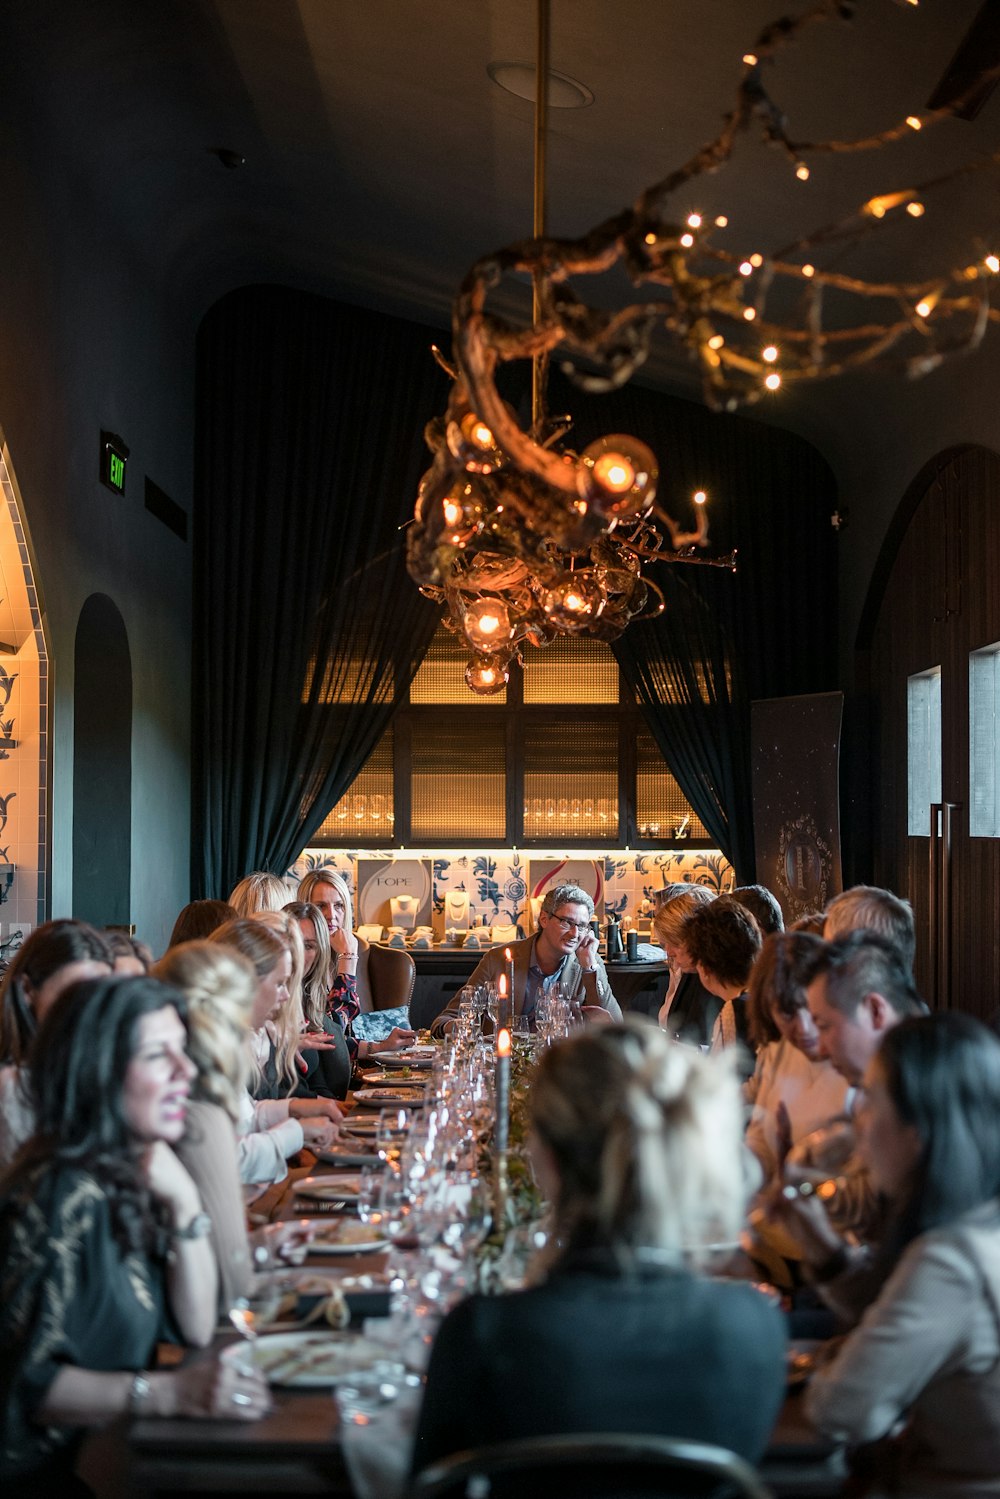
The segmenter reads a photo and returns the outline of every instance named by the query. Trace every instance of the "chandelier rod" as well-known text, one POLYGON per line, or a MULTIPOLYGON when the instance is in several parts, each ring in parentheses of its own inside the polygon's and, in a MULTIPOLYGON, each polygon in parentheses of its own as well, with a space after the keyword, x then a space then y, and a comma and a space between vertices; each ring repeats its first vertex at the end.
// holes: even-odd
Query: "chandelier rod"
MULTIPOLYGON (((542 239, 546 232, 546 164, 550 26, 550 0, 536 0, 536 54, 535 77, 533 185, 533 239, 542 239)), ((545 387, 547 375, 548 353, 540 350, 532 358, 532 428, 537 441, 539 436, 545 404, 545 387)), ((532 272, 532 327, 538 329, 542 314, 541 293, 544 270, 539 264, 532 272)))

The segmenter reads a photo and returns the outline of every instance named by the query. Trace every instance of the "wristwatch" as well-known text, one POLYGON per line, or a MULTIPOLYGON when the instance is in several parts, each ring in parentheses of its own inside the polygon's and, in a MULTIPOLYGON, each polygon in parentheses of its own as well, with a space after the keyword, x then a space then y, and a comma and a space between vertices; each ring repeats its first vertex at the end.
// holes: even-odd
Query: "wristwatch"
POLYGON ((176 1240, 196 1240, 208 1236, 212 1228, 212 1219, 207 1212, 201 1211, 194 1216, 184 1229, 175 1228, 171 1236, 176 1240))

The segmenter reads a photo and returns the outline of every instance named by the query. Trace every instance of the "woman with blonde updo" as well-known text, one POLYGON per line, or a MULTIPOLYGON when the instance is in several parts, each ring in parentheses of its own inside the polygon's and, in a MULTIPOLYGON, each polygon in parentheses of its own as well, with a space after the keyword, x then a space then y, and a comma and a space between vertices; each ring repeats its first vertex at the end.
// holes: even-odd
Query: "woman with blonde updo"
POLYGON ((713 1026, 722 1006, 721 1000, 703 987, 684 940, 684 929, 687 919, 703 906, 716 899, 716 893, 700 885, 673 885, 654 913, 651 925, 654 939, 665 951, 670 972, 667 991, 658 1015, 659 1026, 675 1038, 695 1045, 708 1045, 711 1040, 713 1026))
POLYGON ((731 1060, 677 1045, 647 1021, 628 1016, 622 1026, 587 1029, 543 1053, 530 1094, 531 1151, 537 1179, 551 1205, 554 1251, 541 1282, 504 1297, 472 1296, 448 1315, 434 1345, 414 1459, 416 1469, 456 1451, 516 1438, 601 1431, 658 1434, 716 1443, 755 1462, 763 1453, 785 1390, 785 1334, 780 1312, 746 1283, 707 1280, 698 1274, 699 1246, 737 1238, 746 1201, 741 1159, 742 1107, 731 1060))

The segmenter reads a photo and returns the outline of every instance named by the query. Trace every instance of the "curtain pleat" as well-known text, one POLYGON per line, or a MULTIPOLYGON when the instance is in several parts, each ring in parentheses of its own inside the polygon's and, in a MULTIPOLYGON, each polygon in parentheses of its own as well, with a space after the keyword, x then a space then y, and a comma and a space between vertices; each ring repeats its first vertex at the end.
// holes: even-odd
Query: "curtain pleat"
POLYGON ((226 297, 206 315, 199 337, 195 529, 194 782, 192 885, 195 896, 224 896, 244 873, 257 868, 284 871, 364 765, 406 693, 439 619, 439 610, 422 598, 406 574, 404 524, 411 515, 419 476, 429 459, 421 437, 426 422, 444 406, 447 381, 430 356, 431 331, 416 325, 279 287, 249 287, 226 297))

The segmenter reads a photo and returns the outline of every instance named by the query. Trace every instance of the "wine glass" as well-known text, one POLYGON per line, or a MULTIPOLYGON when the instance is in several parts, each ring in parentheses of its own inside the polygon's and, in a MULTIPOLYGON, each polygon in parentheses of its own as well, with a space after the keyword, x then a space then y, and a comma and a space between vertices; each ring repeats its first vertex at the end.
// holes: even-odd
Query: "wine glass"
POLYGON ((403 1143, 413 1122, 414 1111, 403 1107, 395 1107, 380 1110, 376 1138, 379 1157, 389 1165, 395 1165, 399 1159, 403 1143))

